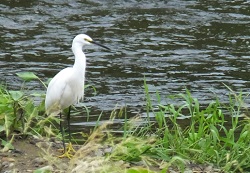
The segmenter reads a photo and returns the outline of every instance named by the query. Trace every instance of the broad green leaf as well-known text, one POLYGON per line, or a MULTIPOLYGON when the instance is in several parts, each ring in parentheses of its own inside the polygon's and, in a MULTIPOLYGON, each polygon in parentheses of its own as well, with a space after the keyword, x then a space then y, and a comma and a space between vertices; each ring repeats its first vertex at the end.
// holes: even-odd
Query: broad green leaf
POLYGON ((17 73, 15 74, 23 80, 28 81, 36 79, 39 79, 38 76, 37 76, 32 72, 19 72, 21 73, 17 73))
POLYGON ((131 168, 126 171, 126 173, 153 173, 153 172, 147 169, 138 167, 139 168, 131 168))
POLYGON ((1 145, 5 147, 0 151, 4 152, 9 151, 11 148, 11 150, 15 148, 14 147, 11 143, 12 142, 8 142, 2 139, 2 141, 1 145))
POLYGON ((18 101, 24 94, 23 92, 19 91, 9 91, 9 92, 11 96, 14 101, 18 101))
POLYGON ((128 173, 141 173, 137 170, 133 169, 129 169, 125 172, 128 173))

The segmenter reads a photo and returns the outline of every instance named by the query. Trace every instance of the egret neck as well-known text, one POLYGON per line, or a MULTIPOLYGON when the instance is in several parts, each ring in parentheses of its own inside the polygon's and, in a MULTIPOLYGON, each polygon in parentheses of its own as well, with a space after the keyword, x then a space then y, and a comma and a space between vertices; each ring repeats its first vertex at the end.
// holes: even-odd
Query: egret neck
POLYGON ((73 70, 74 69, 76 73, 80 73, 83 78, 85 74, 86 62, 86 57, 82 50, 83 45, 77 42, 75 44, 74 42, 72 46, 72 50, 73 52, 75 57, 75 61, 73 66, 73 70))

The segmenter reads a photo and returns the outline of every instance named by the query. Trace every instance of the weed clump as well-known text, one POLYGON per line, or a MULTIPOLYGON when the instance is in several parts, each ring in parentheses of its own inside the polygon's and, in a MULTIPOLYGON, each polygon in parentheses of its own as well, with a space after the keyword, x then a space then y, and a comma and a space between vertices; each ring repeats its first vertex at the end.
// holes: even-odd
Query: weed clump
MULTIPOLYGON (((78 173, 82 172, 135 173, 143 172, 147 173, 160 172, 230 172, 246 172, 250 170, 250 132, 249 113, 244 99, 250 95, 245 96, 241 93, 236 93, 226 86, 230 92, 229 96, 229 100, 227 104, 222 104, 217 98, 205 106, 200 104, 199 100, 193 97, 188 89, 185 93, 178 94, 172 98, 174 103, 176 98, 180 103, 178 106, 173 104, 162 104, 162 96, 156 91, 156 98, 153 102, 153 96, 149 94, 148 87, 145 80, 144 84, 146 100, 145 107, 146 117, 139 115, 128 120, 126 109, 121 108, 119 112, 120 116, 124 116, 124 122, 121 126, 122 135, 118 136, 111 132, 110 125, 116 117, 115 111, 112 112, 108 121, 99 125, 101 115, 99 116, 94 129, 84 144, 78 149, 76 153, 65 167, 60 159, 52 155, 49 148, 44 150, 44 157, 49 163, 53 167, 59 172, 67 172, 78 173)), ((36 104, 32 98, 34 95, 44 99, 44 95, 34 94, 28 94, 22 91, 8 91, 5 87, 0 87, 0 135, 5 135, 6 141, 2 139, 3 148, 2 151, 6 151, 12 149, 11 142, 13 139, 13 132, 17 131, 22 134, 51 137, 59 133, 53 122, 60 122, 56 117, 46 117, 42 112, 44 109, 43 100, 40 104, 36 104)), ((26 80, 37 78, 30 74, 26 74, 22 77, 26 80)))

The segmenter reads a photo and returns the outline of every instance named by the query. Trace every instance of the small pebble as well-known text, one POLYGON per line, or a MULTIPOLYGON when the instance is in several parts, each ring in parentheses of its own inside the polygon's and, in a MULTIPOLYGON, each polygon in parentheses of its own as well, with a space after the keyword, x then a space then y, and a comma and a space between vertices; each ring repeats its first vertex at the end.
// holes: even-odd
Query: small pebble
POLYGON ((10 162, 15 162, 15 159, 8 157, 4 157, 0 160, 3 162, 5 161, 10 162))
POLYGON ((9 156, 8 155, 8 154, 4 152, 2 154, 0 151, 0 156, 5 157, 9 156))
POLYGON ((210 164, 209 166, 205 167, 206 168, 202 171, 207 172, 214 170, 213 169, 213 168, 210 164))
POLYGON ((95 150, 95 156, 100 156, 98 157, 103 156, 104 152, 103 154, 103 150, 102 152, 99 148, 96 152, 95 150))
POLYGON ((69 166, 65 163, 63 163, 59 166, 64 170, 67 170, 69 166))
POLYGON ((45 166, 39 169, 39 171, 45 171, 43 172, 48 171, 54 172, 53 171, 53 167, 48 165, 49 166, 45 166))
POLYGON ((2 167, 5 168, 7 168, 9 166, 9 162, 7 161, 3 161, 2 163, 2 167))
POLYGON ((111 153, 113 148, 111 147, 106 148, 104 149, 104 153, 111 153))
POLYGON ((36 143, 36 146, 40 148, 47 148, 51 145, 50 144, 49 142, 40 142, 36 143))
POLYGON ((23 152, 22 151, 17 149, 14 149, 10 152, 18 154, 22 154, 23 152))
POLYGON ((56 142, 58 140, 54 137, 52 137, 48 140, 51 142, 56 142))
POLYGON ((10 168, 14 167, 15 164, 14 163, 10 163, 8 167, 10 168))
POLYGON ((14 171, 10 170, 7 170, 2 173, 12 173, 14 171))
POLYGON ((33 162, 34 164, 41 165, 45 163, 45 160, 42 158, 38 157, 34 159, 33 162))
POLYGON ((34 140, 30 141, 30 144, 35 145, 36 143, 36 141, 32 141, 34 140))
POLYGON ((132 164, 139 166, 145 165, 144 164, 144 162, 142 161, 137 161, 139 162, 135 162, 132 164))

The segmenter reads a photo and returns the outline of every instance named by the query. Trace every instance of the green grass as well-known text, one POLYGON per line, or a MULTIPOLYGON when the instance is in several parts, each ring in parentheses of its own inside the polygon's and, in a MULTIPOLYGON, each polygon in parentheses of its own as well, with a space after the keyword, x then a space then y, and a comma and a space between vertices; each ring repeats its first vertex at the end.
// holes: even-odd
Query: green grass
MULTIPOLYGON (((32 91, 27 88, 26 83, 31 80, 37 80, 41 81, 37 76, 32 73, 27 73, 19 73, 17 74, 20 78, 24 80, 23 84, 21 85, 20 90, 8 90, 6 85, 0 85, 0 138, 4 146, 8 146, 8 145, 15 135, 19 135, 26 136, 30 135, 43 136, 54 136, 59 133, 54 123, 60 121, 56 118, 51 116, 47 117, 45 115, 44 107, 44 103, 45 93, 39 93, 32 91), (35 97, 38 97, 40 101, 39 103, 35 102, 35 97)), ((45 86, 45 83, 41 83, 45 86)), ((9 148, 5 148, 6 151, 9 148)))
POLYGON ((158 136, 155 147, 151 149, 151 156, 169 162, 174 156, 196 163, 204 164, 207 163, 212 164, 227 172, 232 171, 245 172, 246 170, 250 171, 250 128, 249 117, 245 114, 243 114, 244 111, 248 113, 248 111, 244 106, 244 97, 241 93, 237 94, 230 89, 229 104, 220 104, 219 100, 212 101, 207 107, 201 107, 198 100, 192 97, 191 93, 187 89, 185 94, 179 94, 175 97, 182 100, 182 105, 176 107, 172 104, 166 105, 161 105, 161 98, 158 93, 156 93, 158 100, 158 108, 157 112, 153 107, 150 95, 147 89, 147 84, 145 83, 145 89, 147 101, 147 110, 152 111, 155 118, 155 125, 156 125, 154 134, 158 136), (189 124, 183 127, 179 122, 178 117, 188 116, 189 124))
MULTIPOLYGON (((162 96, 155 92, 158 104, 153 106, 152 96, 149 92, 145 81, 146 111, 148 116, 144 120, 139 116, 126 121, 123 127, 124 133, 122 137, 115 136, 108 132, 107 127, 95 130, 89 139, 71 162, 71 167, 73 170, 74 165, 78 165, 81 169, 80 161, 84 161, 84 166, 93 164, 93 160, 98 161, 96 169, 101 172, 125 172, 129 173, 150 172, 165 172, 170 169, 174 169, 183 172, 188 168, 190 164, 194 164, 204 167, 211 164, 213 168, 223 172, 250 172, 250 126, 248 112, 243 100, 249 95, 243 96, 242 92, 237 94, 229 88, 229 99, 228 104, 221 104, 217 98, 206 106, 200 104, 198 99, 194 98, 188 90, 184 93, 172 97, 174 102, 176 98, 183 104, 176 106, 172 104, 166 105, 161 104, 162 96), (86 154, 91 150, 91 146, 95 146, 95 151, 100 150, 106 147, 111 147, 112 151, 99 158, 86 154), (182 125, 183 118, 185 118, 186 125, 182 125), (131 165, 126 168, 126 164, 131 165), (144 124, 139 127, 138 124, 144 124), (120 161, 123 161, 121 165, 120 161)), ((122 111, 124 115, 126 118, 126 112, 122 111)))
MULTIPOLYGON (((165 172, 170 169, 173 169, 182 172, 188 168, 190 164, 205 165, 211 165, 223 172, 250 172, 250 130, 249 113, 244 100, 250 96, 240 92, 236 93, 227 86, 229 93, 228 104, 223 104, 216 98, 207 105, 201 105, 198 99, 194 98, 188 89, 185 93, 177 94, 172 98, 174 104, 177 99, 181 104, 177 105, 171 104, 163 105, 165 96, 156 91, 154 95, 149 93, 146 81, 144 83, 146 103, 145 110, 147 117, 143 118, 139 115, 128 120, 126 108, 121 108, 120 111, 114 110, 110 116, 110 121, 103 125, 99 126, 99 118, 96 126, 86 142, 77 152, 75 156, 70 162, 69 170, 77 169, 81 170, 90 168, 97 172, 116 172, 136 173, 143 172, 147 173, 156 172, 165 172), (117 136, 110 132, 109 125, 113 121, 116 116, 123 116, 125 122, 121 128, 123 135, 117 136), (94 152, 103 151, 110 148, 111 152, 105 152, 100 156, 93 155, 94 152), (156 103, 151 100, 156 97, 156 103)), ((49 136, 57 135, 58 131, 53 123, 59 120, 44 116, 44 105, 43 101, 38 105, 34 103, 33 95, 38 96, 40 100, 44 100, 44 94, 28 94, 24 91, 9 91, 4 86, 0 86, 0 132, 1 136, 5 135, 5 140, 2 140, 3 145, 10 149, 14 130, 26 135, 49 136)), ((24 80, 37 79, 34 75, 23 75, 24 80)), ((55 165, 60 171, 60 165, 55 165)))

